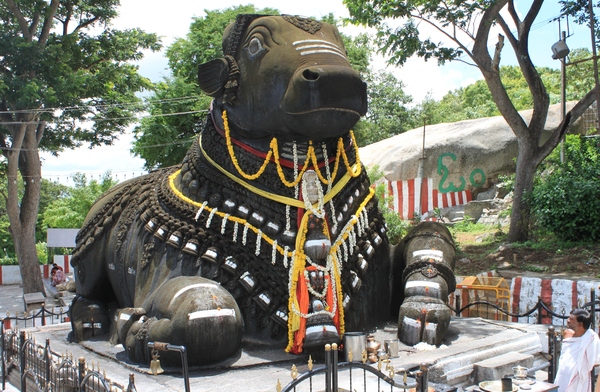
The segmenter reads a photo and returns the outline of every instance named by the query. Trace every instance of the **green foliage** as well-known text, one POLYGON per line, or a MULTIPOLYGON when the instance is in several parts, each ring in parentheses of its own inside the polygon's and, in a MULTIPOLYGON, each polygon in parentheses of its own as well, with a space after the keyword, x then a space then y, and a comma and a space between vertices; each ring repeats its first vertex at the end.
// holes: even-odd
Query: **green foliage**
POLYGON ((406 235, 412 226, 410 221, 402 220, 399 214, 391 209, 382 210, 382 214, 386 222, 387 231, 387 235, 389 240, 392 245, 399 243, 406 235))
POLYGON ((279 14, 278 10, 270 8, 257 9, 252 5, 230 7, 222 10, 205 10, 206 16, 194 18, 186 38, 179 38, 167 48, 166 53, 171 71, 173 75, 154 85, 154 95, 146 100, 147 109, 151 116, 144 118, 134 130, 135 139, 132 153, 145 160, 145 169, 152 170, 161 167, 167 167, 181 162, 188 150, 194 137, 200 132, 212 99, 204 94, 197 85, 198 65, 223 56, 222 47, 222 34, 227 25, 235 21, 237 14, 279 14))
MULTIPOLYGON (((496 116, 501 115, 484 80, 479 80, 469 85, 449 92, 439 101, 433 100, 429 94, 417 107, 418 111, 426 112, 427 124, 435 124, 445 122, 455 122, 464 120, 496 116)), ((527 84, 518 66, 501 66, 500 71, 501 80, 511 101, 517 110, 531 109, 533 105, 533 100, 527 84)), ((537 68, 551 98, 551 103, 560 103, 560 71, 544 67, 537 68)), ((578 75, 574 75, 578 79, 582 78, 578 75)))
POLYGON ((88 182, 86 176, 80 172, 73 175, 75 186, 67 191, 67 195, 58 199, 51 203, 43 213, 43 225, 47 227, 56 228, 81 228, 86 216, 96 199, 113 186, 118 183, 110 177, 110 172, 104 174, 101 180, 99 181, 93 179, 88 182))
POLYGON ((0 257, 0 265, 18 265, 18 260, 16 257, 2 256, 4 257, 0 257))
POLYGON ((368 99, 368 111, 365 118, 354 129, 358 145, 363 146, 391 137, 411 129, 411 112, 406 106, 412 102, 412 98, 404 93, 403 89, 404 84, 393 76, 391 73, 382 71, 371 73, 370 71, 366 76, 368 99))
POLYGON ((385 184, 380 181, 383 177, 383 173, 379 166, 376 165, 368 169, 368 175, 372 184, 375 184, 375 192, 378 202, 378 206, 386 222, 387 234, 391 244, 398 244, 411 228, 411 222, 409 221, 402 220, 397 212, 390 208, 391 199, 388 195, 385 184))
POLYGON ((40 194, 40 200, 38 217, 36 227, 36 242, 45 242, 47 238, 47 227, 43 223, 43 213, 48 207, 53 202, 68 195, 68 186, 50 181, 46 179, 42 179, 42 184, 40 194))
POLYGON ((466 232, 470 233, 477 232, 484 232, 488 230, 491 226, 480 223, 476 223, 472 218, 467 215, 465 215, 463 220, 455 223, 453 225, 451 228, 451 231, 458 232, 466 232))
POLYGON ((596 240, 600 239, 600 183, 600 149, 596 140, 590 139, 575 135, 567 135, 565 146, 565 164, 560 165, 558 148, 550 155, 543 167, 544 171, 532 193, 528 197, 537 224, 543 229, 547 230, 563 241, 575 241, 596 240))
POLYGON ((514 191, 515 179, 515 175, 516 174, 512 173, 509 175, 499 175, 498 177, 499 181, 503 184, 504 188, 508 189, 510 191, 514 191))
POLYGON ((167 78, 155 86, 155 94, 146 100, 150 116, 142 119, 140 125, 134 128, 135 141, 132 150, 133 154, 145 160, 144 167, 149 171, 161 167, 167 167, 181 162, 195 137, 200 131, 201 125, 206 118, 211 99, 199 92, 198 86, 188 83, 181 77, 167 78), (181 113, 175 117, 174 113, 181 113))
POLYGON ((580 100, 589 91, 593 89, 595 85, 593 67, 592 54, 588 48, 576 48, 571 51, 568 58, 568 65, 566 68, 566 76, 567 80, 566 89, 567 101, 572 100, 580 100))
POLYGON ((37 242, 36 245, 36 250, 38 257, 39 263, 42 264, 47 264, 48 262, 48 252, 47 243, 45 242, 37 242))

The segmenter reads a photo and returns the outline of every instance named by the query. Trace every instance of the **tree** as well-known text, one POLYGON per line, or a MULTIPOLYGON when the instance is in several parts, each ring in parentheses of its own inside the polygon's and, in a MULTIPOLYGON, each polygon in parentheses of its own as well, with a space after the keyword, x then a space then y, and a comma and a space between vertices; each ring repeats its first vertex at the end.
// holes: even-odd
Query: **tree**
POLYGON ((144 166, 148 171, 163 167, 167 167, 181 162, 193 140, 201 130, 201 124, 206 118, 211 98, 200 93, 197 84, 188 83, 182 77, 169 77, 155 85, 153 97, 147 98, 148 111, 150 115, 141 119, 140 125, 134 128, 135 141, 131 153, 145 160, 144 166))
POLYGON ((367 145, 396 135, 411 129, 414 124, 411 117, 411 111, 405 106, 412 102, 412 98, 403 92, 404 85, 393 74, 383 71, 378 72, 367 72, 365 77, 367 84, 368 106, 368 111, 364 119, 359 122, 354 130, 357 142, 359 146, 367 145))
POLYGON ((74 186, 68 189, 64 195, 50 203, 43 213, 43 226, 53 228, 80 228, 84 221, 94 202, 105 192, 118 183, 118 181, 112 179, 110 172, 106 172, 99 181, 94 179, 88 182, 85 174, 79 173, 73 174, 74 186))
POLYGON ((529 36, 531 28, 540 10, 543 0, 533 0, 527 12, 517 11, 514 0, 501 0, 490 2, 467 1, 450 3, 431 0, 409 0, 405 1, 389 0, 344 0, 353 21, 378 28, 378 46, 382 52, 389 55, 391 64, 403 65, 410 56, 416 55, 425 59, 437 59, 439 64, 455 60, 464 61, 479 68, 489 89, 496 106, 517 138, 518 148, 514 195, 508 239, 511 242, 527 240, 530 209, 523 196, 532 191, 534 175, 537 167, 560 141, 572 120, 578 118, 593 101, 593 91, 589 92, 569 113, 548 139, 542 144, 542 137, 550 103, 550 98, 543 80, 529 57, 529 36), (502 82, 500 70, 500 60, 506 39, 511 46, 532 99, 533 114, 529 124, 522 118, 502 82), (445 41, 436 42, 432 39, 422 37, 419 32, 419 23, 430 26, 443 37, 445 41), (400 27, 390 28, 385 21, 386 17, 400 21, 400 27), (496 45, 491 45, 491 36, 499 26, 504 35, 498 34, 496 45))
MULTIPOLYGON (((432 102, 432 115, 428 123, 433 124, 441 122, 456 122, 462 120, 496 116, 501 115, 484 80, 479 80, 469 85, 449 92, 438 102, 432 102)), ((532 98, 526 82, 518 66, 501 66, 500 71, 501 81, 517 111, 533 108, 532 98)), ((553 69, 542 67, 537 69, 550 95, 550 104, 560 103, 560 71, 553 69)), ((579 75, 574 75, 579 79, 579 75)))
POLYGON ((7 213, 10 224, 9 228, 19 262, 24 293, 44 290, 38 265, 35 244, 35 232, 40 198, 41 176, 40 148, 54 153, 86 143, 92 146, 109 145, 134 119, 133 115, 142 108, 135 93, 151 86, 151 82, 137 74, 137 67, 127 62, 142 58, 142 49, 159 50, 158 37, 136 29, 118 31, 110 28, 110 22, 117 14, 118 0, 6 0, 0 3, 0 144, 7 166, 7 213), (19 175, 23 179, 24 191, 19 193, 19 175))
POLYGON ((155 86, 155 95, 147 100, 150 116, 142 120, 139 126, 134 129, 135 139, 132 153, 145 160, 145 168, 149 170, 174 165, 183 159, 194 137, 198 135, 212 100, 201 91, 197 83, 198 65, 222 56, 222 35, 226 26, 235 20, 238 14, 280 14, 276 9, 267 8, 258 10, 252 5, 231 7, 223 10, 205 10, 206 16, 195 18, 191 25, 186 38, 180 38, 167 48, 166 54, 172 74, 155 86))

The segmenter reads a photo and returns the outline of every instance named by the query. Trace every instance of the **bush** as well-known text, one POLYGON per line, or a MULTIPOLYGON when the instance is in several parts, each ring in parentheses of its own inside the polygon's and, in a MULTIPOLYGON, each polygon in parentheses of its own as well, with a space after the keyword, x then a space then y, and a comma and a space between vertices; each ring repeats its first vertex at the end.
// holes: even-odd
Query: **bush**
POLYGON ((4 256, 0 258, 0 265, 18 265, 18 261, 16 257, 14 257, 4 256))
MULTIPOLYGON (((47 246, 45 242, 38 242, 36 245, 36 250, 39 264, 47 264, 48 260, 48 251, 47 246)), ((4 256, 0 258, 0 265, 19 265, 17 257, 4 256)))
POLYGON ((550 157, 549 161, 542 168, 545 174, 540 177, 532 193, 527 196, 535 222, 538 226, 552 233, 559 239, 565 241, 584 241, 600 239, 600 185, 600 150, 593 140, 573 135, 568 135, 565 145, 565 164, 556 161, 556 151, 550 157))

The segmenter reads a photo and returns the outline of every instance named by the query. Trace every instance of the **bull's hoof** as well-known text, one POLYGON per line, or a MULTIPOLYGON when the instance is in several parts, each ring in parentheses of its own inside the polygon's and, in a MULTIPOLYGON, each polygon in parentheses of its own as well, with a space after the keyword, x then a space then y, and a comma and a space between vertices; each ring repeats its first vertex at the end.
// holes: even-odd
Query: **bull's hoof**
POLYGON ((128 332, 131 328, 134 323, 147 314, 144 308, 123 308, 118 311, 116 319, 116 326, 119 340, 124 346, 126 341, 128 332))
POLYGON ((305 349, 310 350, 314 348, 320 350, 327 344, 340 343, 340 337, 331 317, 327 315, 317 315, 309 318, 306 325, 306 334, 303 346, 305 349))
POLYGON ((441 300, 437 298, 421 296, 413 296, 405 299, 400 308, 398 323, 398 338, 404 343, 411 346, 420 342, 424 342, 433 345, 439 346, 442 342, 450 323, 451 309, 441 300))
POLYGON ((103 302, 91 300, 84 297, 76 296, 72 303, 69 310, 73 334, 71 336, 72 341, 78 342, 108 333, 110 328, 110 320, 109 311, 103 302))

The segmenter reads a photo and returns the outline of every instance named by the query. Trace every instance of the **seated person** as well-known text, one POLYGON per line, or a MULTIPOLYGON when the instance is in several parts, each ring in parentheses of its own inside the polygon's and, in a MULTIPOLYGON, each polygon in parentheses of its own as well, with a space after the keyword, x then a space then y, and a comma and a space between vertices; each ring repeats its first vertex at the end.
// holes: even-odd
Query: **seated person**
POLYGON ((62 270, 62 267, 58 266, 58 264, 57 263, 53 263, 53 266, 51 270, 51 278, 54 278, 56 271, 61 270, 62 270))
POLYGON ((55 263, 54 262, 51 272, 52 281, 51 284, 53 286, 57 286, 57 285, 65 282, 66 280, 66 276, 62 268, 55 263))

